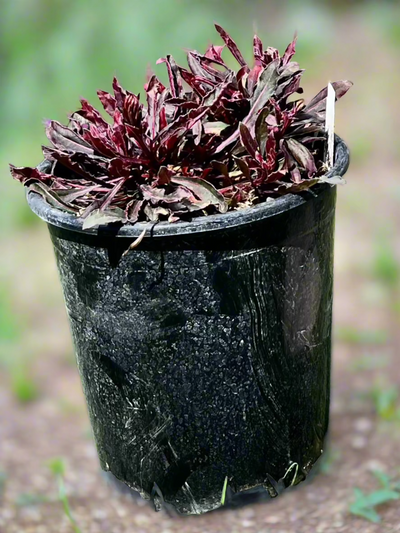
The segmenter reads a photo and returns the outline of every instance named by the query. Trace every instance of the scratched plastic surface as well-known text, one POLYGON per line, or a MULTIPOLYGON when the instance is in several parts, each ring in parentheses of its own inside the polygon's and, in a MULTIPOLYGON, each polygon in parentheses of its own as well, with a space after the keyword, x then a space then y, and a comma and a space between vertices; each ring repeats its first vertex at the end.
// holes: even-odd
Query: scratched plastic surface
MULTIPOLYGON (((304 479, 323 450, 329 414, 334 214, 336 187, 322 186, 296 206, 242 227, 223 229, 202 235, 163 237, 154 245, 149 237, 141 247, 121 257, 130 240, 106 236, 97 239, 49 224, 62 284, 84 390, 102 468, 154 503, 158 509, 164 502, 183 514, 199 514, 221 506, 221 500, 255 487, 264 488, 273 498, 283 489, 304 479)), ((340 168, 342 175, 347 167, 347 158, 340 168)))

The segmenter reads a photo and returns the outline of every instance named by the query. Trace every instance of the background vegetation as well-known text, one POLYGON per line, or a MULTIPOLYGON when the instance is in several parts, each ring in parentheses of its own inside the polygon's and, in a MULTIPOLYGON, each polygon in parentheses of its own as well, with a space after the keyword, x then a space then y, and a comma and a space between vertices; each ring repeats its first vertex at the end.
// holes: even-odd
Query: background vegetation
MULTIPOLYGON (((42 121, 48 117, 64 122, 68 113, 78 107, 80 95, 96 104, 96 89, 110 89, 112 78, 116 74, 125 87, 140 93, 149 64, 157 73, 165 70, 154 62, 168 52, 184 62, 185 47, 203 50, 209 42, 220 42, 212 24, 215 20, 232 34, 240 47, 250 55, 252 35, 256 29, 266 44, 283 49, 297 30, 299 35, 297 59, 306 71, 304 78, 305 97, 311 97, 330 80, 349 78, 356 84, 337 107, 337 131, 351 147, 352 159, 347 185, 339 190, 336 243, 334 378, 332 446, 334 450, 324 470, 331 482, 321 481, 322 490, 333 486, 329 510, 332 518, 323 530, 324 518, 313 505, 313 492, 304 492, 308 517, 297 531, 333 531, 334 516, 343 522, 343 531, 356 531, 348 510, 355 485, 367 493, 375 487, 367 468, 371 460, 396 479, 400 465, 400 413, 398 368, 400 304, 400 244, 398 234, 400 219, 400 107, 399 100, 400 2, 339 1, 177 0, 17 0, 0 2, 0 440, 0 531, 35 531, 52 516, 48 531, 58 531, 63 506, 48 507, 48 500, 55 501, 53 479, 46 465, 53 455, 67 456, 66 484, 75 495, 84 531, 97 531, 95 523, 105 524, 98 511, 104 505, 115 531, 123 530, 124 517, 111 510, 125 504, 108 502, 108 492, 102 501, 93 444, 88 438, 88 422, 73 358, 73 352, 53 257, 45 225, 28 211, 22 187, 10 178, 7 164, 34 165, 41 161, 41 144, 46 143, 42 121), (80 481, 86 470, 93 473, 86 485, 80 481), (40 514, 35 523, 32 508, 40 514)), ((392 502, 381 514, 388 528, 399 523, 398 502, 392 502)), ((290 501, 301 511, 301 496, 290 501)), ((227 517, 225 523, 223 530, 235 529, 227 517)), ((360 504, 369 516, 368 499, 360 504)), ((282 512, 280 532, 288 520, 282 512)), ((263 522, 262 512, 255 515, 263 522)))

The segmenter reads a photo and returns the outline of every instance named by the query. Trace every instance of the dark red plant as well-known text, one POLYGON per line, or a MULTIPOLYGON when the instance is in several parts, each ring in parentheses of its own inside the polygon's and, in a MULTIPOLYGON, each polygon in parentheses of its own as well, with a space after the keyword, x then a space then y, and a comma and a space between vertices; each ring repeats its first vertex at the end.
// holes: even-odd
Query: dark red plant
MULTIPOLYGON (((303 99, 292 99, 295 93, 302 94, 300 82, 303 71, 292 59, 295 52, 296 37, 281 57, 275 48, 264 49, 261 40, 255 35, 253 46, 254 64, 248 65, 233 40, 219 25, 215 27, 226 45, 210 45, 204 55, 194 51, 188 51, 188 69, 177 65, 169 54, 157 62, 166 64, 170 87, 165 87, 154 74, 145 85, 146 105, 140 102, 139 96, 123 89, 115 78, 113 82, 113 95, 98 90, 98 97, 111 120, 107 121, 93 106, 82 98, 80 110, 70 114, 68 127, 52 120, 46 123, 46 133, 52 147, 42 147, 45 161, 36 168, 10 166, 13 177, 40 194, 52 205, 84 219, 84 228, 112 222, 129 223, 167 219, 172 222, 195 215, 208 214, 246 207, 286 193, 302 191, 321 181, 326 181, 323 159, 325 142, 324 127, 327 89, 323 89, 306 105, 303 99), (238 72, 229 69, 222 57, 222 51, 226 46, 240 65, 238 72)), ((353 83, 347 81, 333 82, 337 99, 344 95, 353 83)))

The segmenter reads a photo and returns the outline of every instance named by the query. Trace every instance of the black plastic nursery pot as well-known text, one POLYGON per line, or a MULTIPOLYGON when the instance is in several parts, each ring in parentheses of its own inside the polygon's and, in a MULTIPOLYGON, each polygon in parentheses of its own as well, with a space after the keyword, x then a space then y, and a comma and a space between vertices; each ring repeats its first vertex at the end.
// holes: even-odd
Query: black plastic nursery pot
MULTIPOLYGON (((37 193, 28 193, 29 207, 48 224, 65 297, 81 378, 102 468, 157 505, 170 504, 181 514, 199 514, 222 506, 230 496, 260 486, 276 497, 280 490, 303 481, 322 452, 329 417, 334 223, 336 188, 323 183, 302 194, 285 196, 250 208, 194 219, 190 222, 154 224, 138 248, 121 255, 144 229, 144 224, 84 230, 80 219, 51 207, 37 193)), ((337 137, 335 164, 329 175, 344 175, 350 162, 346 145, 337 137)))

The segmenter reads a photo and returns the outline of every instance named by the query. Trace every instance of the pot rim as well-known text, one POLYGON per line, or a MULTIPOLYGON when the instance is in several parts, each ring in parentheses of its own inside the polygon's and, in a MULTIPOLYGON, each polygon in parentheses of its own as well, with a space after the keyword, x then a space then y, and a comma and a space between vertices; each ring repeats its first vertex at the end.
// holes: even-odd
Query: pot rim
MULTIPOLYGON (((319 193, 332 186, 322 183, 303 193, 297 194, 289 193, 278 198, 271 202, 265 201, 254 206, 224 213, 198 217, 194 217, 191 222, 181 221, 172 223, 165 221, 155 223, 147 222, 138 222, 133 225, 125 224, 113 233, 115 237, 136 238, 147 228, 152 237, 166 237, 208 232, 227 229, 250 224, 258 220, 268 218, 297 207, 309 201, 319 193)), ((74 215, 53 207, 44 200, 41 195, 28 189, 26 195, 29 206, 36 215, 47 223, 60 228, 88 235, 98 235, 99 228, 82 229, 83 221, 74 215)), ((335 134, 335 164, 328 172, 326 177, 343 176, 348 169, 350 157, 348 147, 340 137, 335 134)))

